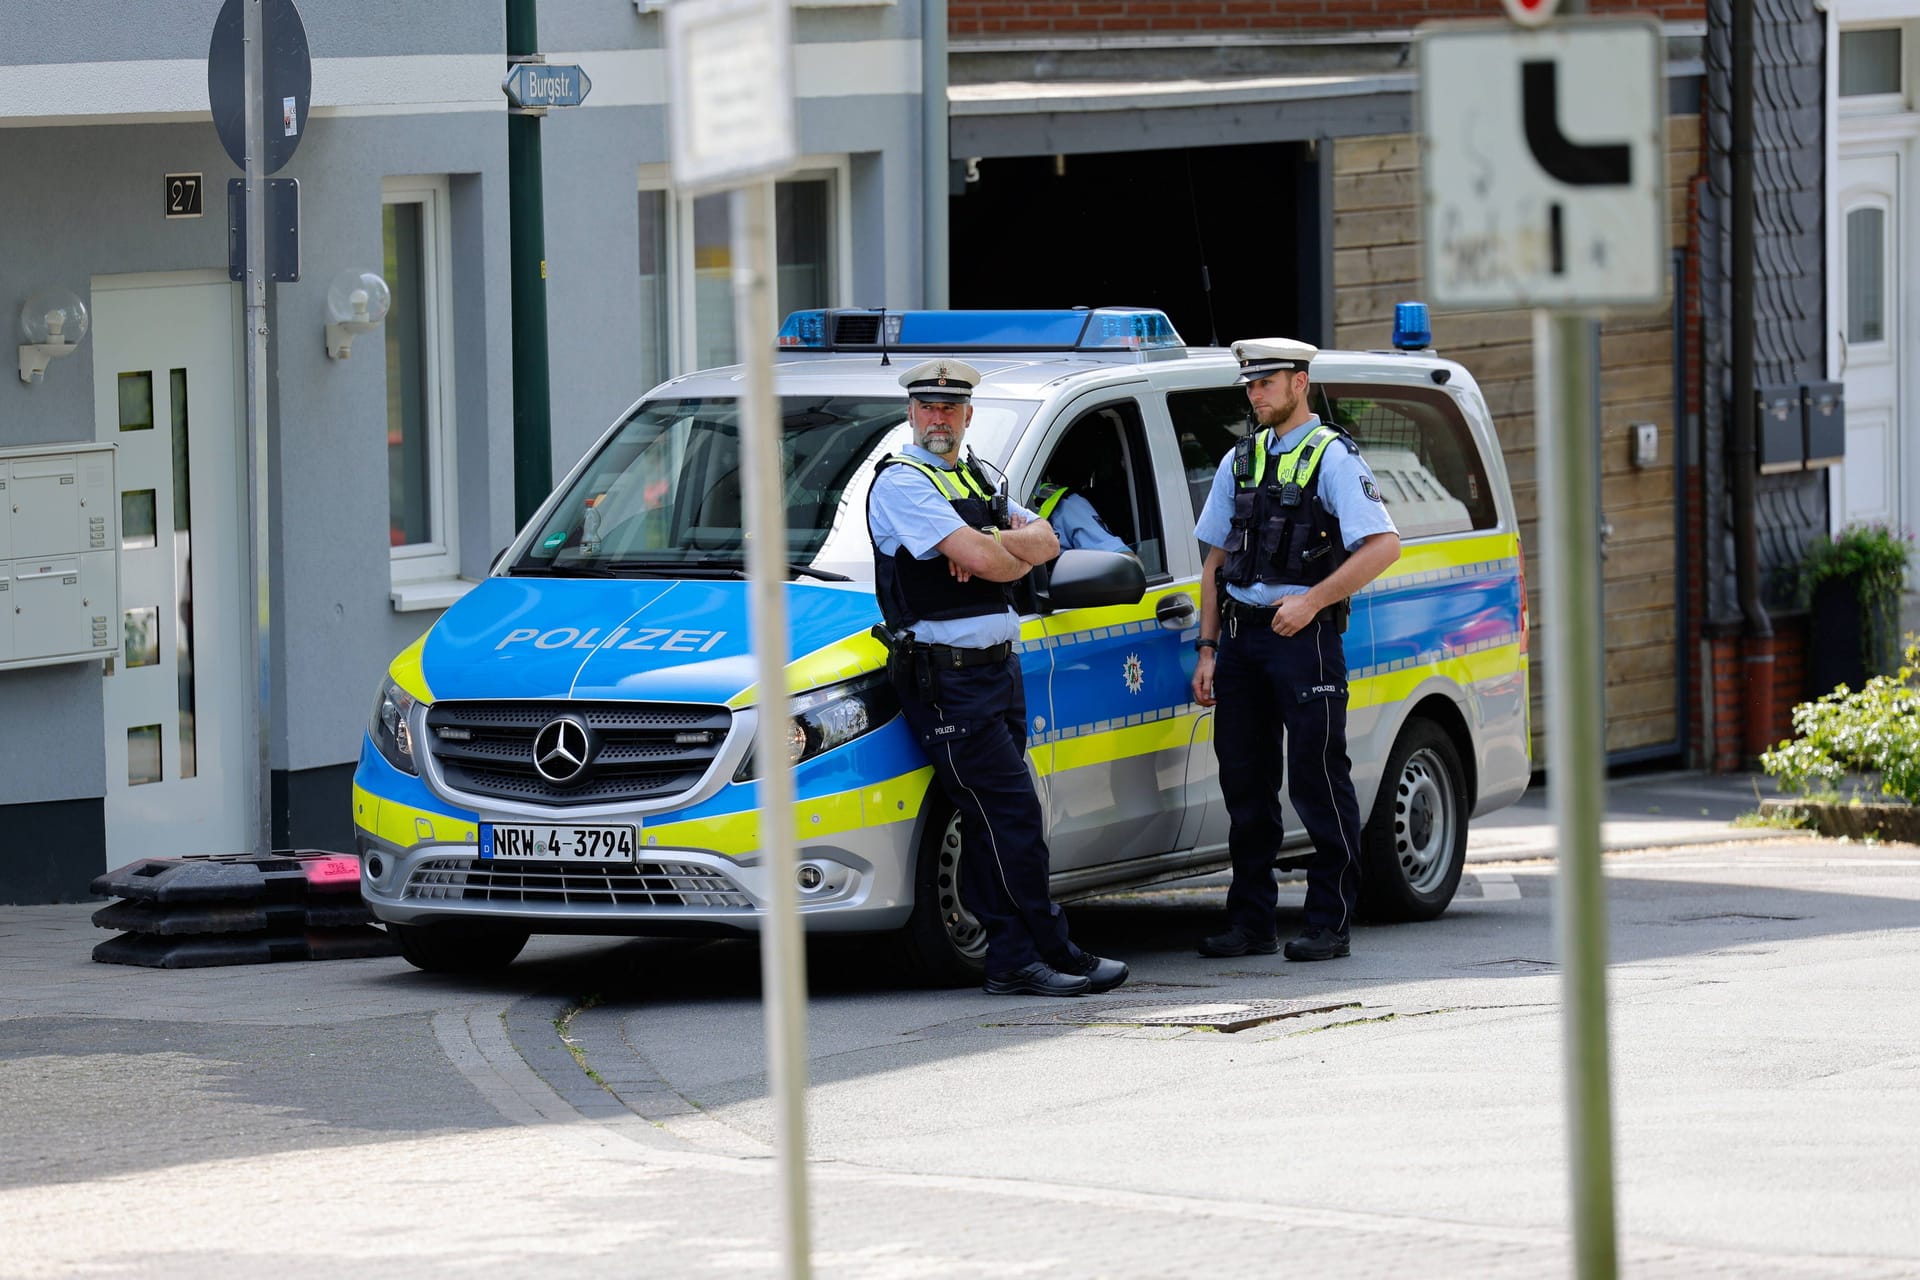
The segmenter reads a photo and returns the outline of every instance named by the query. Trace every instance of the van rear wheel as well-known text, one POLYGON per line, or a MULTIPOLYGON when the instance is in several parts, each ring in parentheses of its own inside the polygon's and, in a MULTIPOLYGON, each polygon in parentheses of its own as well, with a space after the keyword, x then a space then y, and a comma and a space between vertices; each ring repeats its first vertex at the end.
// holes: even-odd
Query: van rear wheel
POLYGON ((503 969, 514 960, 529 940, 530 931, 479 927, 459 924, 413 925, 390 923, 385 926, 395 937, 404 959, 423 971, 449 973, 480 973, 503 969))
POLYGON ((1430 920, 1443 913, 1455 895, 1465 864, 1469 808, 1464 771, 1456 745, 1445 731, 1429 719, 1409 720, 1391 753, 1362 839, 1363 869, 1358 909, 1365 918, 1385 922, 1430 920))
POLYGON ((897 941, 914 976, 929 985, 958 987, 979 984, 985 976, 986 936, 984 926, 967 909, 960 896, 962 821, 957 811, 937 792, 928 802, 932 807, 916 862, 913 912, 897 941))

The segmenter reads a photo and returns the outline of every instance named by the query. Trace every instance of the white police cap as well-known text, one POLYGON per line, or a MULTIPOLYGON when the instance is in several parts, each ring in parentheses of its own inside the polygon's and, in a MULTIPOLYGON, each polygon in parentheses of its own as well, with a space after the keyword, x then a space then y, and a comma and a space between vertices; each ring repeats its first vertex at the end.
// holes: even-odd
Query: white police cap
POLYGON ((1240 365, 1239 380, 1245 382, 1255 381, 1279 372, 1307 371, 1312 360, 1318 353, 1318 348, 1302 341, 1282 338, 1265 338, 1239 341, 1232 344, 1232 350, 1240 365))
POLYGON ((914 366, 900 376, 899 381, 911 397, 924 401, 958 403, 967 403, 983 376, 971 365, 958 359, 938 358, 914 366))

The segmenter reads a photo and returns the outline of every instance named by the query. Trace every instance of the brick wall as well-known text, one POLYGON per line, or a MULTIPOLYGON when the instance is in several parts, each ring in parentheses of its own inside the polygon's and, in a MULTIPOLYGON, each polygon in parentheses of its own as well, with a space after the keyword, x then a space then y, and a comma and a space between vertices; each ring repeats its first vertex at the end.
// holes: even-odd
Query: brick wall
MULTIPOLYGON (((1503 11, 1499 0, 949 0, 949 31, 954 37, 1029 37, 1049 34, 1247 32, 1294 30, 1407 30, 1434 18, 1499 17, 1503 11)), ((1705 3, 1592 0, 1593 13, 1642 12, 1667 21, 1705 21, 1705 3)))

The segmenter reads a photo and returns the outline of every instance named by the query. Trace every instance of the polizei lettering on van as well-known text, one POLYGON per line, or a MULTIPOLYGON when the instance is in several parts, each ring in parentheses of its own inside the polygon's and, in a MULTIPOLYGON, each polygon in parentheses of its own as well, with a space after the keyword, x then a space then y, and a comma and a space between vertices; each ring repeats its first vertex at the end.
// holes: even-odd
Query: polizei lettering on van
POLYGON ((625 651, 655 650, 666 652, 705 653, 718 645, 729 632, 722 630, 651 628, 630 628, 623 626, 615 628, 602 639, 599 628, 582 629, 563 627, 543 631, 533 628, 514 628, 496 646, 496 651, 515 645, 531 643, 534 647, 547 650, 568 649, 617 649, 625 651))

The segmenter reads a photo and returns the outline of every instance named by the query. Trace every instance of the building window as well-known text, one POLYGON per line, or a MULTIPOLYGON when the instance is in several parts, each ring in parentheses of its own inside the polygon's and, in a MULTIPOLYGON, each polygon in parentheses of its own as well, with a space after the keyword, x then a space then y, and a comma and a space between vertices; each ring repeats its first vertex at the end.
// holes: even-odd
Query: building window
POLYGON ((1855 345, 1885 342, 1886 290, 1886 212, 1882 207, 1864 206, 1848 210, 1845 219, 1845 280, 1846 341, 1855 345))
POLYGON ((639 191, 639 258, 640 320, 639 381, 649 388, 669 378, 673 364, 671 335, 672 295, 671 255, 673 202, 667 189, 656 187, 639 191))
POLYGON ((456 494, 452 402, 449 191, 445 178, 405 178, 383 182, 383 272, 392 293, 392 306, 383 331, 386 358, 388 485, 393 578, 396 583, 458 577, 456 494))
MULTIPOLYGON (((738 359, 732 289, 733 250, 730 201, 726 195, 683 196, 671 191, 664 168, 650 166, 640 177, 639 236, 641 333, 639 351, 642 377, 649 387, 676 373, 729 364, 738 359)), ((850 288, 850 223, 847 166, 843 158, 808 161, 804 169, 776 185, 772 253, 776 269, 776 310, 782 315, 792 310, 843 305, 850 288)))
POLYGON ((1844 31, 1840 35, 1839 94, 1844 98, 1896 95, 1902 93, 1902 32, 1899 27, 1844 31))

